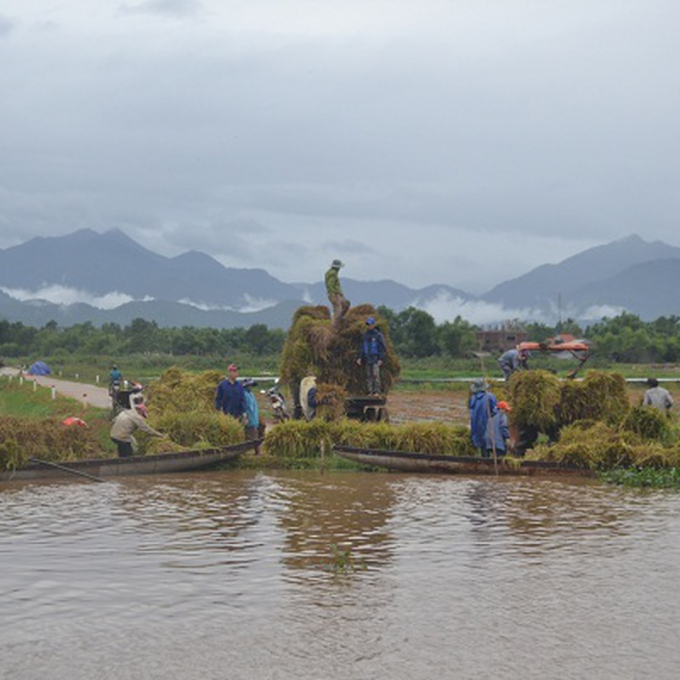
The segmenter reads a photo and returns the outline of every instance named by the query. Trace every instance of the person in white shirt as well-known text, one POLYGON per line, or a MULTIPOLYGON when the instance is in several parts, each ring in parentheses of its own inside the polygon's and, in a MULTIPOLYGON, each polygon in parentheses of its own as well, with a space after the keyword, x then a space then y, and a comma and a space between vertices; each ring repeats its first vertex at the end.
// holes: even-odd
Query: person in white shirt
POLYGON ((137 443, 133 435, 134 430, 139 429, 151 435, 161 437, 166 436, 151 427, 145 422, 146 415, 146 408, 143 403, 136 403, 133 408, 123 410, 115 417, 110 433, 110 438, 116 444, 119 458, 133 456, 137 447, 137 443))
POLYGON ((642 401, 643 406, 650 406, 658 409, 668 414, 674 403, 669 391, 659 386, 658 380, 655 378, 650 378, 646 381, 649 388, 645 393, 642 401))

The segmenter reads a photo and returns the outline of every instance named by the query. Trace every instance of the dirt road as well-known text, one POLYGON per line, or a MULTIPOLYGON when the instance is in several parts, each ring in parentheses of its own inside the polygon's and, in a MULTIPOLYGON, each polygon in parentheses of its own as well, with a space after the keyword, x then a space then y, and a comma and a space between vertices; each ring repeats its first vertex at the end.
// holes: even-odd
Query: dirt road
MULTIPOLYGON (((25 381, 33 381, 44 387, 53 388, 60 394, 77 400, 89 405, 100 408, 106 408, 110 407, 111 403, 107 388, 57 379, 50 375, 46 376, 33 376, 23 375, 25 381)), ((3 375, 13 376, 13 379, 19 379, 18 372, 16 368, 3 367, 0 371, 3 375)))

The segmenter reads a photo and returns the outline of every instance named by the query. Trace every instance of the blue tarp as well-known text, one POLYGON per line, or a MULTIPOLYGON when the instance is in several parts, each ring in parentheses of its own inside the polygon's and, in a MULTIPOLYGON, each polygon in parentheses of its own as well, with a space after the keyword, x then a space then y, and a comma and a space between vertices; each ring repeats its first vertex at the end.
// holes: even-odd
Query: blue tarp
POLYGON ((34 375, 38 376, 51 374, 51 370, 45 362, 41 361, 38 361, 31 365, 28 371, 28 375, 34 375))

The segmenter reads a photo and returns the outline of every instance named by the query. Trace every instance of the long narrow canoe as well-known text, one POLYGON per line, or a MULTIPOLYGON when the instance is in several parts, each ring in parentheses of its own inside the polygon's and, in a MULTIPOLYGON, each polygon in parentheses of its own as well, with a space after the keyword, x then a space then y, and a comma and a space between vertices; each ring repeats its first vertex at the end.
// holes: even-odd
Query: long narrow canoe
POLYGON ((58 468, 48 463, 33 463, 19 468, 0 472, 0 481, 25 480, 34 480, 64 477, 90 476, 100 478, 132 475, 161 474, 206 469, 237 457, 242 453, 253 448, 262 443, 262 440, 252 440, 234 445, 222 447, 124 458, 92 459, 58 463, 58 468))
POLYGON ((359 448, 337 445, 333 445, 333 451, 345 459, 365 465, 385 468, 389 470, 405 472, 485 475, 494 474, 530 476, 563 474, 577 476, 592 477, 596 474, 588 469, 546 461, 508 460, 499 459, 496 466, 493 459, 484 459, 480 457, 463 457, 359 448))

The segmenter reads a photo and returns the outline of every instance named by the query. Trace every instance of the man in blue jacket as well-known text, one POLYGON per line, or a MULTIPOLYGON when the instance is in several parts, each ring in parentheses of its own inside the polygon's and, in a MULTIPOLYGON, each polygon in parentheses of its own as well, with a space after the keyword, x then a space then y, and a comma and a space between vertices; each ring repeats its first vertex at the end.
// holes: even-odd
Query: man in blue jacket
POLYGON ((471 387, 471 396, 468 405, 470 416, 470 422, 471 438, 473 446, 478 449, 483 457, 488 457, 486 444, 488 436, 490 437, 489 431, 491 418, 495 415, 497 408, 497 398, 490 392, 488 392, 488 385, 482 378, 474 382, 471 387))
POLYGON ((224 414, 233 416, 234 418, 239 419, 244 415, 247 406, 244 388, 238 379, 238 368, 234 363, 228 366, 228 375, 226 379, 219 383, 216 391, 215 400, 215 408, 222 411, 224 414))
POLYGON ((380 369, 386 356, 386 345, 383 333, 375 327, 375 318, 371 315, 366 321, 367 329, 363 334, 357 364, 365 366, 367 383, 368 394, 374 396, 379 396, 381 391, 380 369))

